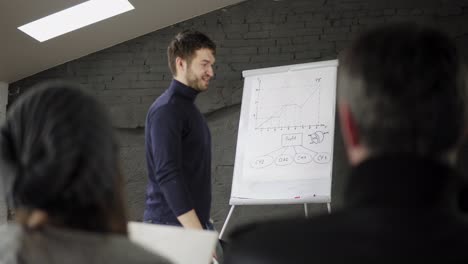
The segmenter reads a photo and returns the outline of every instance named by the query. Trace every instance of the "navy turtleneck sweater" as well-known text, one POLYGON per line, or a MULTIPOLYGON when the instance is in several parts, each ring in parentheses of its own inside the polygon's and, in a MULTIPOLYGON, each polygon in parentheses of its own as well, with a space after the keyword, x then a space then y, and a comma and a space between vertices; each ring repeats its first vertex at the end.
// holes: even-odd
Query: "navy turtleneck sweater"
POLYGON ((207 224, 210 216, 211 194, 211 137, 209 129, 203 116, 193 102, 199 92, 173 79, 167 90, 153 103, 148 112, 146 120, 145 137, 146 154, 149 182, 147 187, 146 202, 144 217, 144 221, 162 224, 180 225, 176 217, 194 209, 203 226, 207 224))

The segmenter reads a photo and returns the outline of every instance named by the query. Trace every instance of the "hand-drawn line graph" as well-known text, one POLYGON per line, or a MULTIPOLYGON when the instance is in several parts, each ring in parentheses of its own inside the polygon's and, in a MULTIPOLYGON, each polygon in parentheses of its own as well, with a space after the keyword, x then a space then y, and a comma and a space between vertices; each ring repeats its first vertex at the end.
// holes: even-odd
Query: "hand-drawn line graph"
MULTIPOLYGON (((291 165, 293 162, 297 164, 305 164, 313 162, 320 164, 329 163, 331 160, 330 153, 324 152, 317 152, 304 146, 302 133, 295 133, 293 134, 283 134, 281 137, 281 148, 272 151, 265 155, 253 159, 250 164, 252 168, 259 169, 267 167, 273 164, 280 166, 284 166, 291 165)), ((328 134, 318 130, 316 133, 323 135, 328 134)), ((315 144, 323 142, 323 137, 320 142, 311 142, 315 144)))
POLYGON ((307 79, 307 83, 294 83, 293 81, 285 79, 278 83, 271 82, 265 83, 260 76, 256 80, 255 96, 253 117, 255 130, 270 130, 285 129, 287 130, 301 128, 317 128, 325 126, 321 123, 320 112, 321 90, 321 85, 322 77, 307 79))

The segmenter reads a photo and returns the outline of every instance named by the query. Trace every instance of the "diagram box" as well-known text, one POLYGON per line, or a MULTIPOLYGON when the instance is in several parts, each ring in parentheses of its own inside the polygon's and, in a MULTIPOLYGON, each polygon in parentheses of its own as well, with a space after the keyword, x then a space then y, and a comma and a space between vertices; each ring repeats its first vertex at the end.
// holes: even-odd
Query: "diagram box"
POLYGON ((296 133, 292 134, 283 134, 282 137, 282 145, 283 147, 292 146, 302 146, 302 141, 303 143, 302 136, 303 136, 302 133, 296 133))

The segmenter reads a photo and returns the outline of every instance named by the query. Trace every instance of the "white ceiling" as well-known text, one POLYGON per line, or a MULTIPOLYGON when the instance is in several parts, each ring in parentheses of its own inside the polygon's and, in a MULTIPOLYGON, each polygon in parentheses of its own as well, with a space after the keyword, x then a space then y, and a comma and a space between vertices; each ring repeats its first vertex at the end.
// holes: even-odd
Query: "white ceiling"
POLYGON ((80 3, 86 0, 0 0, 0 81, 10 83, 66 62, 106 48, 179 22, 231 5, 244 1, 242 0, 129 0, 136 9, 41 43, 20 31, 16 28, 22 25, 80 3))

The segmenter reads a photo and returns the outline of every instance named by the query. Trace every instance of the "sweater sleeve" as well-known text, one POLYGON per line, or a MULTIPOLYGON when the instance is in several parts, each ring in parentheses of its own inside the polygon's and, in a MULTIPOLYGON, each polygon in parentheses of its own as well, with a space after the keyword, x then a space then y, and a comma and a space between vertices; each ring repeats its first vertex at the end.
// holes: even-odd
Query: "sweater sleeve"
POLYGON ((150 117, 149 127, 152 141, 151 146, 151 150, 154 161, 156 179, 170 207, 175 215, 179 216, 189 211, 194 208, 186 183, 182 174, 182 143, 183 121, 178 114, 177 110, 170 105, 158 108, 150 117))

